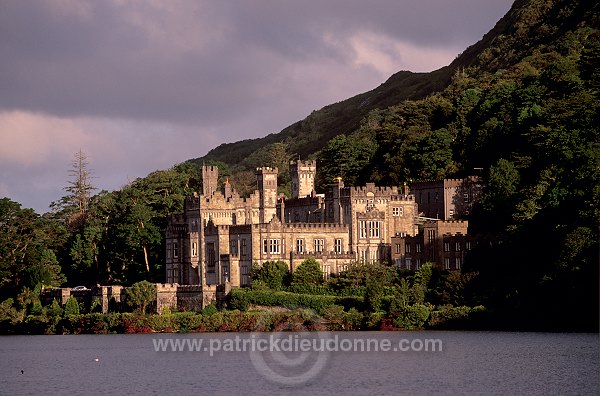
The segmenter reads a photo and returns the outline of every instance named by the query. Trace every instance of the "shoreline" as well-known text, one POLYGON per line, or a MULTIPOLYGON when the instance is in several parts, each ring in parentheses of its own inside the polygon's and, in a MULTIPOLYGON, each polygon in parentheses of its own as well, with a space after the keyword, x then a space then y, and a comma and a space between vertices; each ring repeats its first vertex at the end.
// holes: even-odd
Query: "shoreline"
POLYGON ((390 325, 390 321, 382 318, 374 321, 369 321, 374 315, 351 318, 335 318, 330 315, 318 315, 311 309, 299 309, 276 312, 264 310, 242 311, 236 310, 205 313, 199 312, 171 312, 159 314, 111 313, 91 313, 59 317, 27 316, 21 321, 12 322, 5 320, 0 323, 0 336, 23 335, 146 334, 247 333, 266 333, 287 332, 291 333, 310 332, 404 332, 409 333, 421 331, 517 332, 522 333, 579 333, 600 334, 599 329, 566 327, 562 328, 535 327, 525 324, 506 323, 502 326, 494 326, 499 321, 495 318, 486 318, 478 317, 433 325, 429 322, 423 325, 410 328, 401 328, 390 325))

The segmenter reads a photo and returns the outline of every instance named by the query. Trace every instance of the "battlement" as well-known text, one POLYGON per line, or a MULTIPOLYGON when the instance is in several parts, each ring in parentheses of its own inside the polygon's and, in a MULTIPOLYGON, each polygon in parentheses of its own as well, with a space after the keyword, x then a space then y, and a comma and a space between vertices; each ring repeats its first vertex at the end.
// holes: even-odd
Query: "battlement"
POLYGON ((310 231, 319 232, 341 232, 346 233, 349 231, 349 227, 347 224, 325 223, 288 223, 282 224, 278 223, 273 228, 274 224, 268 223, 266 224, 254 224, 250 226, 255 230, 261 230, 265 231, 276 227, 281 227, 282 231, 287 232, 312 232, 310 231))
POLYGON ((211 219, 210 218, 205 228, 207 234, 221 233, 225 233, 230 231, 229 230, 231 226, 230 224, 215 224, 213 220, 211 219))
MULTIPOLYGON (((156 283, 157 293, 202 293, 203 289, 202 285, 198 284, 187 284, 183 285, 176 283, 156 283)), ((206 286, 204 287, 210 289, 210 286, 206 286)))
POLYGON ((278 169, 277 167, 273 168, 269 167, 257 167, 256 169, 256 173, 258 174, 269 173, 273 173, 277 174, 278 173, 278 169))
POLYGON ((309 205, 317 205, 324 202, 323 196, 314 195, 316 196, 307 196, 295 198, 286 199, 284 202, 286 207, 308 206, 309 205))
POLYGON ((416 182, 411 185, 411 189, 414 191, 415 190, 434 189, 439 188, 456 188, 464 185, 481 183, 482 181, 480 177, 471 175, 463 178, 449 178, 437 181, 421 182, 416 182))
POLYGON ((179 293, 183 292, 194 293, 199 293, 203 291, 202 285, 178 285, 177 288, 177 292, 179 293))
POLYGON ((157 283, 156 285, 157 291, 158 293, 171 292, 175 292, 179 286, 177 283, 170 283, 172 284, 166 283, 157 283))
POLYGON ((217 231, 217 233, 224 233, 229 231, 231 226, 232 225, 215 225, 214 223, 210 222, 210 224, 212 224, 206 227, 207 231, 217 231))
POLYGON ((184 206, 186 211, 197 210, 200 208, 200 199, 197 194, 195 192, 193 196, 187 196, 185 199, 184 206))
POLYGON ((424 229, 434 229, 438 231, 438 234, 443 235, 467 234, 468 228, 468 220, 449 220, 447 221, 426 221, 423 225, 424 229))
POLYGON ((444 188, 455 188, 463 185, 469 182, 470 181, 466 178, 459 178, 461 179, 456 178, 453 178, 449 179, 444 179, 443 182, 444 188))
POLYGON ((401 195, 393 195, 390 197, 390 201, 397 202, 401 202, 408 201, 413 202, 416 200, 415 199, 414 195, 410 194, 406 195, 399 194, 401 195))
POLYGON ((377 196, 382 196, 399 195, 398 187, 395 186, 391 187, 388 186, 384 187, 378 187, 373 184, 375 183, 368 183, 364 186, 350 187, 344 187, 343 196, 366 196, 366 194, 370 192, 377 196))
POLYGON ((304 160, 306 161, 300 160, 291 160, 289 164, 290 165, 290 169, 295 168, 300 168, 304 167, 311 168, 316 168, 316 160, 304 160))
POLYGON ((302 230, 306 229, 323 230, 337 230, 341 232, 347 232, 349 226, 345 224, 325 223, 285 223, 285 228, 289 230, 302 229, 302 230))

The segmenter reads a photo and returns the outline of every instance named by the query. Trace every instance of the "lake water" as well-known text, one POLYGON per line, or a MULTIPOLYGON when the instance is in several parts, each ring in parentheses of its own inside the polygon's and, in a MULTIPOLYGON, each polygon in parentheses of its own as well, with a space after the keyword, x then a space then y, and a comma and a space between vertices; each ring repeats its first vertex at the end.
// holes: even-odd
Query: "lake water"
POLYGON ((263 394, 417 395, 424 394, 536 394, 541 395, 600 394, 600 347, 598 334, 513 333, 496 332, 384 332, 296 333, 141 334, 130 335, 0 336, 0 395, 116 394, 263 394), (185 351, 171 351, 180 347, 185 351))

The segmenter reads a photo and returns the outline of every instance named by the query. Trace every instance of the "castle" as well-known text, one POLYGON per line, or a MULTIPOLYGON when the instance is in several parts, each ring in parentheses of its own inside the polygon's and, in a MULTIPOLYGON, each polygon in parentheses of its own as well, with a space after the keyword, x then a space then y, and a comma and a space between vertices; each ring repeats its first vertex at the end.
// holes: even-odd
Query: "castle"
MULTIPOLYGON (((315 194, 316 161, 290 161, 292 198, 277 194, 278 168, 261 167, 256 169, 257 189, 248 197, 241 197, 227 180, 219 187, 217 166, 202 165, 203 192, 186 198, 183 213, 169 216, 166 232, 166 282, 207 287, 226 284, 232 288, 250 284, 249 272, 253 263, 260 265, 267 261, 279 260, 287 263, 293 272, 305 258, 314 257, 321 265, 325 277, 346 270, 349 263, 357 261, 368 262, 392 261, 401 267, 406 263, 406 242, 419 237, 419 225, 426 219, 419 215, 419 206, 414 196, 431 196, 431 188, 441 188, 427 184, 410 192, 405 185, 401 192, 397 187, 378 187, 371 183, 358 187, 345 187, 341 177, 337 179, 326 194, 315 194)), ((435 222, 439 228, 454 210, 448 208, 458 202, 463 213, 477 198, 479 185, 468 178, 458 182, 441 182, 442 200, 445 216, 435 222)), ((466 233, 466 221, 460 224, 458 233, 466 233)), ((429 261, 437 262, 435 256, 422 256, 429 261)), ((438 192, 436 202, 441 200, 438 192)))

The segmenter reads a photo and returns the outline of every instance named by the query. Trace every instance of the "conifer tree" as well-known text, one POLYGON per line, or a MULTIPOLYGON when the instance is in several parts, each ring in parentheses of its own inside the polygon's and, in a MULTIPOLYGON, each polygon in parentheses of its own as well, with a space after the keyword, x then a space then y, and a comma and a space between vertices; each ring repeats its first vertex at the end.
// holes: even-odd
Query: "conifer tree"
POLYGON ((87 213, 92 190, 96 189, 91 185, 91 172, 89 168, 89 163, 86 155, 81 149, 75 154, 71 169, 69 172, 71 179, 68 186, 64 189, 70 194, 69 197, 70 202, 77 210, 79 214, 87 213))

